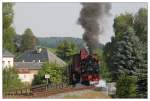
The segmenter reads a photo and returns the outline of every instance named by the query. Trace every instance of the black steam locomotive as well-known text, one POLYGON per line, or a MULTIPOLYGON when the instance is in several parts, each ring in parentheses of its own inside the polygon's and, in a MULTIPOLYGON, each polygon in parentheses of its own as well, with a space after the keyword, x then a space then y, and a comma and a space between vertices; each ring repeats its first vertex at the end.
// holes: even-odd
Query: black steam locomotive
POLYGON ((73 55, 72 62, 71 66, 70 64, 69 73, 69 80, 71 84, 81 83, 85 85, 95 84, 98 83, 98 82, 100 78, 99 73, 100 69, 99 62, 96 56, 96 54, 89 55, 88 51, 85 49, 81 49, 79 54, 77 54, 73 55))

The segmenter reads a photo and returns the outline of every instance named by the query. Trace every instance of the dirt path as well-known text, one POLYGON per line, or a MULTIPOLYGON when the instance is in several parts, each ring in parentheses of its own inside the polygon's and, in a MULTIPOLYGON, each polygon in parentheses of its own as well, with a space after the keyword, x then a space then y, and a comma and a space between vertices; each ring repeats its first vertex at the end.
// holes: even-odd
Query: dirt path
POLYGON ((89 98, 94 99, 92 98, 97 99, 106 99, 104 98, 108 99, 112 97, 108 96, 107 96, 106 92, 91 90, 83 90, 79 91, 76 91, 72 92, 64 93, 53 95, 48 97, 48 99, 84 99, 88 98, 89 100, 89 98))

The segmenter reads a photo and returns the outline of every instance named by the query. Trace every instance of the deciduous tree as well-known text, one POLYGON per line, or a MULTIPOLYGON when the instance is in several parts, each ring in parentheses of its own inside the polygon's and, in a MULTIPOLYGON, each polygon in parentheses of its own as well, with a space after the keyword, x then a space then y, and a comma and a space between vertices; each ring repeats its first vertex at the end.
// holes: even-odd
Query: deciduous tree
POLYGON ((34 49, 37 43, 37 39, 34 35, 31 29, 29 28, 27 28, 24 32, 22 36, 21 44, 20 49, 22 52, 23 52, 30 49, 34 49))
POLYGON ((12 26, 14 12, 13 11, 13 5, 15 4, 9 3, 3 3, 3 14, 2 12, 3 16, 3 48, 4 48, 8 50, 13 53, 15 53, 16 49, 15 48, 14 38, 16 33, 14 28, 12 26))
POLYGON ((65 68, 64 70, 64 68, 54 63, 49 63, 51 64, 47 63, 44 63, 42 67, 39 71, 38 73, 35 77, 32 83, 32 85, 45 84, 47 83, 45 78, 45 74, 49 74, 50 75, 49 82, 53 84, 58 84, 63 82, 65 78, 64 73, 65 68))
POLYGON ((57 51, 56 52, 58 56, 59 57, 67 62, 69 62, 71 60, 71 56, 75 54, 77 52, 77 48, 75 44, 76 43, 72 43, 74 42, 67 40, 65 40, 61 43, 60 44, 57 48, 57 51))

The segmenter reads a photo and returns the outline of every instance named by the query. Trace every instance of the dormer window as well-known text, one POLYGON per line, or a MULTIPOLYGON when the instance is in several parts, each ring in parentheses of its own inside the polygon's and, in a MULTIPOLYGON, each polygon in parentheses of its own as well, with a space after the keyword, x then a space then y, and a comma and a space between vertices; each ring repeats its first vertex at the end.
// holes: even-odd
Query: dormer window
POLYGON ((41 47, 37 47, 36 50, 37 53, 41 53, 42 49, 41 47))

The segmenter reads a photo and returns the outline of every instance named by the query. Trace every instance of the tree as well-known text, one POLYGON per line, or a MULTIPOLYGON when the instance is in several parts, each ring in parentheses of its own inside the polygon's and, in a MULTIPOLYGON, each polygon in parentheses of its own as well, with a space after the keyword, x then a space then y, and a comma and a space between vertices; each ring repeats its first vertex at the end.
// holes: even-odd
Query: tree
POLYGON ((100 66, 100 75, 102 79, 104 79, 109 82, 110 80, 111 82, 110 72, 107 64, 105 60, 104 50, 100 48, 97 48, 96 51, 97 57, 100 62, 99 64, 100 66))
POLYGON ((148 92, 148 88, 147 81, 148 83, 147 76, 147 68, 143 68, 139 69, 138 75, 137 88, 137 97, 142 98, 147 98, 147 93, 148 95, 147 90, 148 92))
POLYGON ((24 85, 23 84, 19 78, 16 70, 14 67, 10 67, 8 68, 4 68, 3 71, 3 91, 5 92, 6 91, 10 91, 8 90, 20 88, 24 85))
POLYGON ((125 73, 130 76, 136 76, 137 78, 137 97, 146 97, 147 95, 147 63, 145 62, 144 55, 143 56, 144 52, 143 45, 139 39, 135 34, 133 29, 130 26, 127 31, 128 32, 125 32, 119 40, 115 39, 112 41, 113 42, 106 45, 108 46, 104 48, 108 51, 107 55, 106 54, 108 63, 112 76, 112 79, 115 81, 117 81, 119 78, 121 74, 125 73), (109 52, 108 50, 109 50, 111 51, 109 52), (109 48, 107 49, 105 48, 109 48), (110 50, 111 49, 113 50, 110 50))
POLYGON ((67 40, 65 40, 61 43, 60 44, 57 48, 57 51, 56 52, 58 56, 59 57, 65 61, 68 62, 70 61, 72 55, 73 55, 77 52, 77 48, 75 44, 71 41, 67 40))
POLYGON ((13 53, 15 53, 16 49, 14 41, 14 38, 16 34, 15 29, 12 27, 11 27, 7 28, 7 29, 3 31, 3 48, 7 49, 8 50, 13 53))
POLYGON ((114 20, 114 25, 113 25, 115 33, 115 37, 121 37, 124 32, 126 32, 126 31, 129 25, 130 26, 132 27, 133 25, 133 20, 134 18, 132 14, 126 12, 125 14, 121 14, 121 15, 116 17, 114 20))
MULTIPOLYGON (((121 35, 120 39, 115 38, 111 38, 113 39, 111 43, 108 43, 105 47, 106 52, 109 52, 106 54, 105 52, 107 59, 108 63, 112 76, 112 78, 115 82, 116 80, 118 85, 117 88, 119 93, 117 93, 117 96, 120 97, 132 97, 132 93, 127 95, 124 93, 130 92, 130 88, 129 89, 125 88, 123 88, 127 86, 126 83, 127 81, 124 80, 125 79, 124 76, 122 80, 122 77, 120 77, 124 74, 125 74, 131 77, 135 77, 137 78, 137 82, 132 82, 132 78, 131 80, 130 80, 134 86, 136 85, 136 90, 138 90, 136 94, 137 95, 141 89, 139 91, 138 89, 142 87, 142 88, 145 87, 141 84, 146 83, 146 81, 140 84, 142 85, 138 86, 139 85, 138 83, 140 79, 141 78, 145 79, 140 75, 145 75, 143 71, 143 69, 144 69, 146 73, 147 69, 143 68, 145 67, 144 59, 143 54, 143 45, 137 36, 136 36, 134 31, 132 27, 128 27, 127 31, 121 35), (128 89, 129 91, 127 91, 128 89), (119 91, 120 90, 122 91, 119 91)), ((129 83, 128 87, 130 85, 129 83)), ((137 97, 139 97, 138 95, 137 97)), ((133 80, 134 81, 134 78, 133 80)))
POLYGON ((136 14, 134 17, 132 14, 122 14, 119 16, 115 18, 114 23, 115 37, 112 37, 111 42, 107 43, 104 48, 104 53, 106 60, 105 60, 111 72, 111 74, 112 80, 117 81, 120 76, 120 74, 125 73, 129 75, 130 76, 136 76, 137 78, 137 97, 146 98, 147 96, 147 9, 143 8, 141 8, 136 14))
POLYGON ((148 26, 147 22, 148 18, 147 19, 148 13, 147 15, 148 11, 146 8, 143 8, 139 9, 139 10, 135 16, 134 23, 134 27, 136 34, 139 38, 143 45, 143 56, 144 56, 143 60, 143 64, 146 64, 141 67, 143 68, 140 68, 138 74, 139 72, 139 76, 138 79, 139 77, 137 84, 138 82, 138 90, 137 88, 138 93, 138 97, 145 98, 147 98, 147 48, 148 50, 147 45, 147 30, 148 26))
POLYGON ((115 50, 114 50, 110 59, 112 63, 110 69, 111 67, 113 77, 116 77, 113 79, 117 79, 117 75, 124 73, 126 73, 131 76, 136 76, 137 74, 137 69, 140 68, 141 68, 143 58, 142 53, 143 55, 142 51, 143 53, 142 49, 142 45, 141 42, 140 42, 138 37, 135 35, 134 31, 130 26, 127 31, 127 32, 124 33, 121 40, 117 41, 115 46, 115 50))
POLYGON ((137 61, 140 62, 139 67, 137 70, 137 75, 138 79, 137 84, 137 97, 142 98, 147 98, 147 87, 148 89, 147 82, 148 82, 147 79, 148 78, 147 73, 148 73, 147 70, 148 70, 147 65, 147 54, 146 56, 147 52, 146 53, 145 55, 145 48, 142 48, 146 45, 142 44, 141 45, 141 49, 140 49, 143 54, 139 57, 143 57, 139 60, 141 61, 137 61))
POLYGON ((136 14, 134 18, 134 27, 136 34, 145 45, 147 46, 147 29, 148 28, 147 24, 148 26, 147 21, 148 23, 147 19, 148 20, 147 16, 148 10, 146 8, 143 8, 139 9, 139 10, 136 14))
POLYGON ((12 22, 13 22, 13 18, 14 14, 13 7, 14 4, 10 3, 3 3, 3 29, 6 29, 11 26, 12 22))
POLYGON ((24 35, 23 33, 21 43, 20 50, 23 52, 27 50, 32 49, 36 46, 37 42, 37 38, 35 37, 31 29, 29 28, 28 28, 24 31, 24 35))
POLYGON ((13 9, 13 5, 15 4, 9 3, 3 3, 3 48, 7 49, 8 50, 13 53, 15 53, 16 50, 15 49, 14 38, 16 33, 14 28, 11 26, 13 21, 13 14, 14 16, 13 9))
POLYGON ((127 75, 128 74, 122 74, 122 76, 121 74, 118 80, 117 81, 116 89, 117 87, 116 93, 116 97, 121 98, 135 98, 136 96, 136 77, 127 75))
POLYGON ((57 84, 62 83, 65 79, 65 78, 64 74, 65 76, 64 71, 66 69, 58 65, 53 63, 49 64, 50 63, 44 63, 42 66, 42 67, 39 71, 37 75, 35 77, 32 83, 32 85, 45 84, 46 84, 45 74, 49 74, 50 75, 49 82, 53 84, 57 84))

